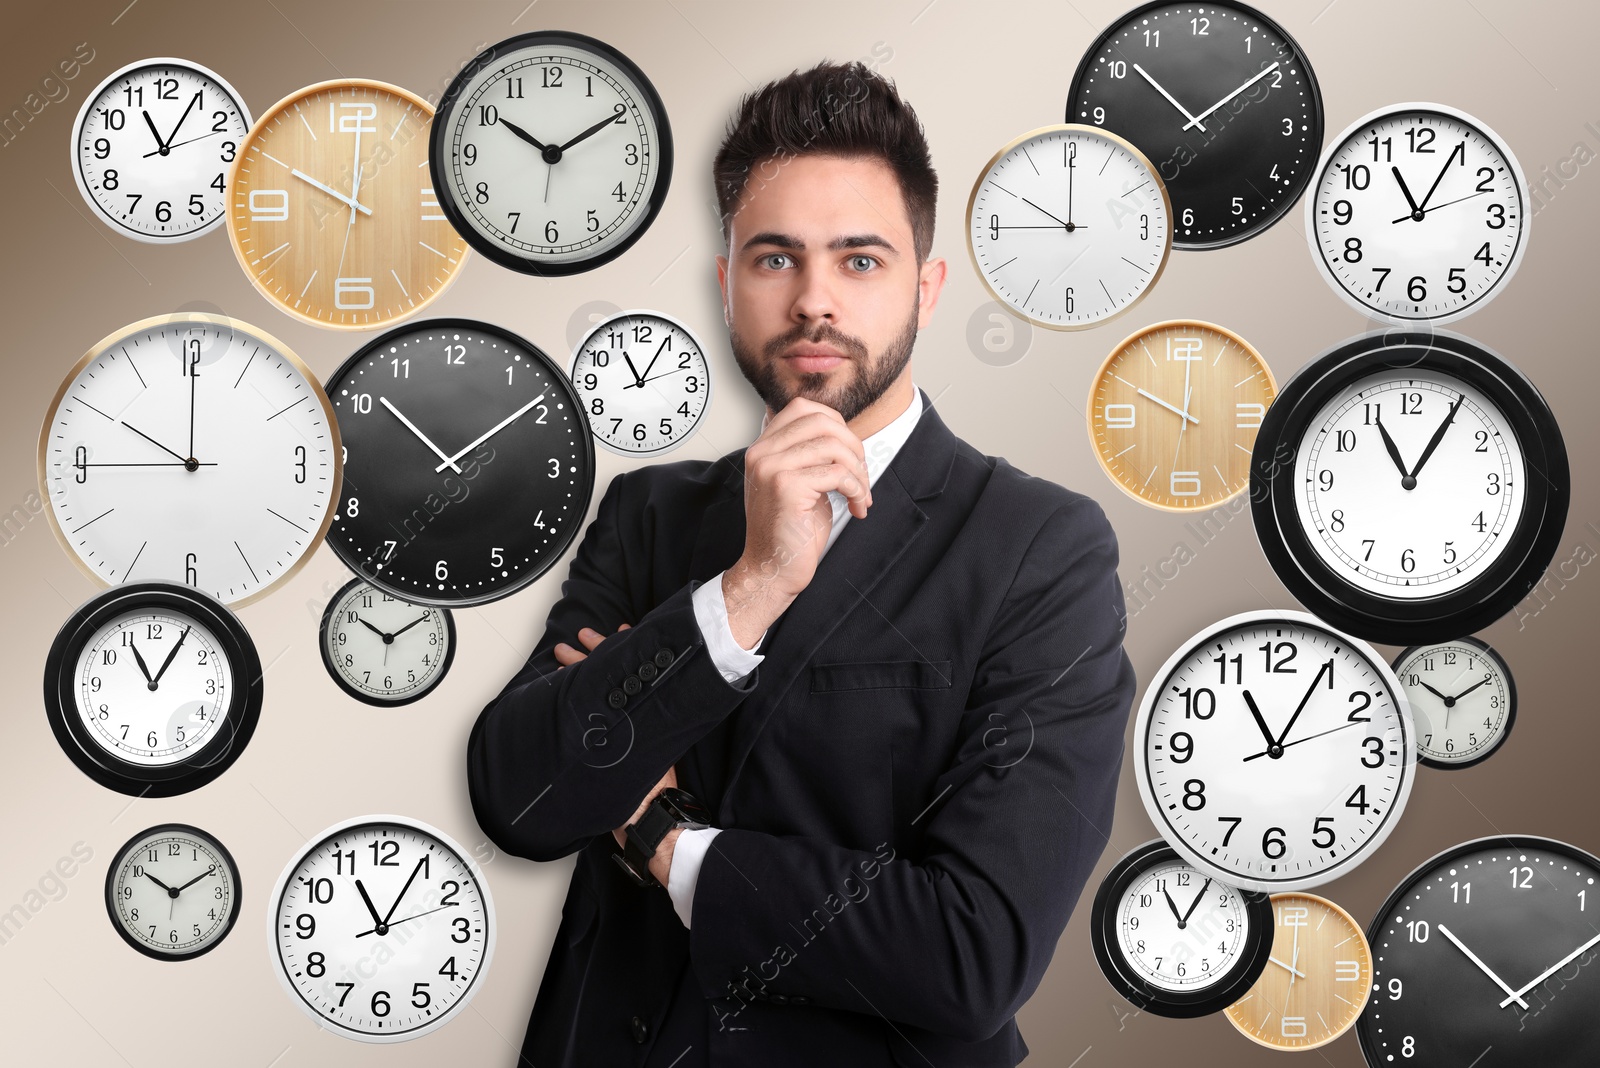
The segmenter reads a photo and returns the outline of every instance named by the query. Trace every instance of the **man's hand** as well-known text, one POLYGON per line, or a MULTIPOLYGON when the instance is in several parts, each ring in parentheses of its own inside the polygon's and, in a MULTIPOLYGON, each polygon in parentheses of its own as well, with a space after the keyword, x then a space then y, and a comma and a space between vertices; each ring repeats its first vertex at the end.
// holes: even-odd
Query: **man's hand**
MULTIPOLYGON (((563 642, 558 642, 552 649, 561 667, 570 666, 586 658, 588 654, 577 650, 563 642)), ((591 653, 606 637, 592 628, 584 627, 579 630, 578 638, 591 653)), ((622 623, 617 631, 630 628, 630 624, 622 623)))
MULTIPOLYGON (((649 864, 650 871, 663 887, 667 886, 674 846, 682 828, 673 828, 659 845, 649 864)), ((677 787, 676 769, 674 764, 641 801, 631 818, 621 827, 612 832, 620 848, 626 845, 625 831, 626 826, 640 819, 651 802, 666 787, 677 787)))

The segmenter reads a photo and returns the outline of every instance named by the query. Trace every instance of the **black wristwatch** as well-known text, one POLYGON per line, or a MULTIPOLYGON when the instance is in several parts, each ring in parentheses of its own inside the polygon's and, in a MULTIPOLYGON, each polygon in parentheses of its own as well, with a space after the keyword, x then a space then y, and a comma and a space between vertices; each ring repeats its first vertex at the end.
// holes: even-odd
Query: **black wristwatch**
POLYGON ((710 814, 692 794, 675 787, 667 787, 659 793, 638 820, 625 828, 626 843, 620 852, 614 852, 610 855, 636 884, 643 887, 661 885, 649 869, 649 863, 662 841, 673 828, 700 829, 711 827, 710 814))

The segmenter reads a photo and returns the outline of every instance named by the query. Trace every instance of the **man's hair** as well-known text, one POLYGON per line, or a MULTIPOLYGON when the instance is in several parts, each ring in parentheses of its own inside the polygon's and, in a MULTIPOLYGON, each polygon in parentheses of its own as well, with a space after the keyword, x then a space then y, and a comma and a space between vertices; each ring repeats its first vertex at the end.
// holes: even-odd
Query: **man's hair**
POLYGON ((793 158, 805 154, 881 158, 896 174, 910 219, 917 264, 924 262, 930 253, 935 224, 937 182, 924 132, 911 107, 901 99, 894 84, 860 62, 833 64, 825 60, 806 72, 796 71, 744 97, 715 158, 713 173, 725 242, 747 188, 753 196, 793 158))

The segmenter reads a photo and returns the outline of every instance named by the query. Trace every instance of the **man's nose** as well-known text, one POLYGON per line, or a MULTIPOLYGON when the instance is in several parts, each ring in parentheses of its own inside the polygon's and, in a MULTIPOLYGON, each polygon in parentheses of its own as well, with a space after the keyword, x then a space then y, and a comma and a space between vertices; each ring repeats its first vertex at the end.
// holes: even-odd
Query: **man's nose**
POLYGON ((800 285, 790 314, 795 321, 825 321, 831 324, 837 313, 837 300, 832 288, 832 279, 825 270, 807 265, 797 270, 800 285))

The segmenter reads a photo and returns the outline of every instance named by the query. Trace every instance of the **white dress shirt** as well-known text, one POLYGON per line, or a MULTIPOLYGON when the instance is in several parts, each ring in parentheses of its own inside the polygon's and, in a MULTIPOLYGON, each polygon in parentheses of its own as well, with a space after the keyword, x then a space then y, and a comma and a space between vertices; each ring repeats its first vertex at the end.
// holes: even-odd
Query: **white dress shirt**
MULTIPOLYGON (((695 615, 714 665, 729 683, 740 681, 765 658, 754 651, 765 641, 765 631, 749 651, 740 646, 731 633, 722 586, 723 571, 697 587, 691 597, 695 615)), ((676 911, 686 928, 690 926, 693 896, 701 864, 713 838, 720 833, 720 828, 681 831, 674 848, 667 889, 676 911)), ((911 401, 902 413, 877 432, 863 439, 864 456, 870 483, 873 487, 918 423, 923 407, 919 388, 914 383, 911 401)), ((846 496, 832 489, 827 492, 832 511, 832 528, 821 555, 826 555, 851 517, 846 496)), ((763 433, 769 420, 764 414, 761 428, 763 433)))

